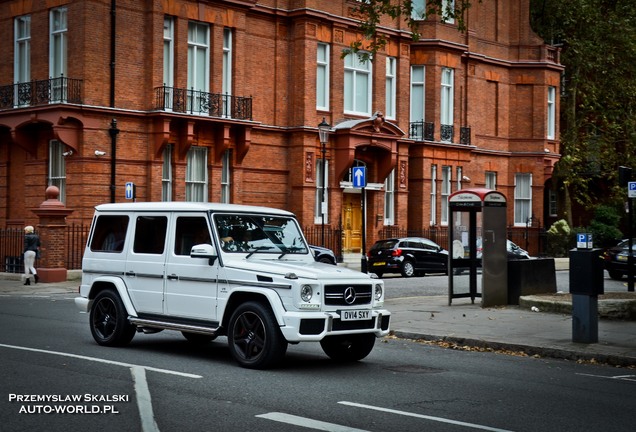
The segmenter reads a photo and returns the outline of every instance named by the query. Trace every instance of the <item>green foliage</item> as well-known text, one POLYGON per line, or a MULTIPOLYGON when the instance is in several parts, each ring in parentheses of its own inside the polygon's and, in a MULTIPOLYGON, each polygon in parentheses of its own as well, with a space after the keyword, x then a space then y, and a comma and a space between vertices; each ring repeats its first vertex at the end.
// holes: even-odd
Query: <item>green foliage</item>
POLYGON ((547 232, 547 247, 549 255, 555 257, 564 257, 568 256, 568 252, 574 244, 575 240, 574 236, 575 234, 568 224, 564 219, 560 219, 551 225, 547 232))
POLYGON ((617 209, 613 207, 601 205, 596 208, 594 218, 591 222, 589 231, 593 234, 593 243, 594 247, 609 247, 615 245, 622 237, 622 233, 618 227, 620 223, 621 217, 617 209))
MULTIPOLYGON (((351 52, 357 53, 362 50, 366 51, 360 55, 365 60, 372 58, 376 53, 384 48, 388 42, 386 36, 378 31, 382 17, 387 16, 393 19, 406 22, 415 41, 419 40, 418 20, 413 20, 411 12, 413 5, 413 0, 369 0, 359 2, 357 6, 353 9, 355 13, 366 18, 360 22, 359 28, 362 34, 362 38, 352 42, 349 48, 342 53, 342 58, 351 52)), ((459 31, 466 31, 466 26, 463 13, 471 6, 471 0, 455 0, 453 9, 447 7, 447 0, 426 0, 425 17, 436 17, 441 20, 453 18, 459 31)))
POLYGON ((636 166, 636 39, 636 8, 633 0, 578 0, 570 3, 559 0, 531 0, 531 17, 533 29, 548 42, 561 47, 561 62, 565 67, 561 91, 561 160, 556 164, 554 176, 559 183, 569 189, 571 200, 591 209, 596 203, 616 201, 616 197, 623 198, 626 192, 617 185, 618 165, 636 166))

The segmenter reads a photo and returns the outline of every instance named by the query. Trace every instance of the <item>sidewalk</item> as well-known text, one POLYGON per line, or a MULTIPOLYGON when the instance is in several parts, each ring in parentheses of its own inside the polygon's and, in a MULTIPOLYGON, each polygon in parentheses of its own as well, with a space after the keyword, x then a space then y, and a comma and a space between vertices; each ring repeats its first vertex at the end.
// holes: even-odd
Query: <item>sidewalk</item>
MULTIPOLYGON (((549 357, 606 363, 619 366, 636 366, 636 321, 598 320, 598 343, 586 344, 572 342, 572 318, 570 314, 543 312, 541 305, 538 312, 519 306, 509 306, 490 308, 482 308, 478 297, 473 305, 469 299, 454 299, 450 307, 447 296, 420 296, 387 300, 385 305, 392 313, 391 325, 392 333, 397 337, 433 341, 443 341, 453 345, 522 352, 531 356, 549 357)), ((22 285, 18 275, 0 274, 0 295, 22 295, 26 296, 60 294, 76 295, 80 284, 79 273, 69 272, 69 281, 57 283, 43 283, 27 286, 22 285)))

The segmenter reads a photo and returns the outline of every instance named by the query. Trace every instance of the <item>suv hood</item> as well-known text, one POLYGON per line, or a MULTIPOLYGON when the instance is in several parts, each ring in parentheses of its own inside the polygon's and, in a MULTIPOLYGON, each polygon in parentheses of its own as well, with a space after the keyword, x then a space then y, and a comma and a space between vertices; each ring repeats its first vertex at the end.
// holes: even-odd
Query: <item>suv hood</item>
POLYGON ((224 264, 227 269, 238 270, 283 277, 286 273, 295 273, 299 278, 327 280, 360 279, 371 279, 370 275, 354 270, 342 267, 316 262, 297 261, 281 259, 254 260, 246 259, 230 259, 224 258, 224 264))

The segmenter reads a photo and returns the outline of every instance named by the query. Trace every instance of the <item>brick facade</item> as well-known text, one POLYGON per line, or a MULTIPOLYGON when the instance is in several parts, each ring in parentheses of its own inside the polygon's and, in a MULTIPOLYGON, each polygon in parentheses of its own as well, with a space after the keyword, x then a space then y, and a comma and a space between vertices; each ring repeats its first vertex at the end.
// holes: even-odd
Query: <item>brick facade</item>
MULTIPOLYGON (((540 41, 529 27, 529 0, 476 3, 468 12, 468 31, 460 34, 454 25, 431 19, 420 22, 421 41, 413 42, 404 27, 385 18, 382 29, 390 39, 387 47, 375 57, 372 67, 372 110, 367 116, 344 114, 345 66, 340 54, 356 36, 355 0, 311 1, 238 0, 228 1, 155 0, 13 1, 2 2, 0 9, 0 45, 5 54, 0 61, 0 86, 10 86, 14 81, 14 19, 19 16, 30 15, 30 79, 49 80, 50 11, 58 6, 67 8, 67 78, 81 80, 81 103, 51 103, 1 107, 0 115, 0 227, 14 227, 37 222, 32 209, 39 205, 48 183, 50 139, 62 141, 73 154, 65 157, 65 206, 72 210, 68 223, 89 223, 96 204, 110 201, 112 141, 109 131, 113 119, 117 120, 115 201, 124 201, 124 183, 135 182, 138 201, 160 201, 162 194, 163 149, 172 145, 172 200, 186 200, 187 153, 192 146, 207 147, 207 201, 220 201, 222 158, 230 150, 230 202, 271 206, 295 211, 304 226, 315 226, 316 168, 322 157, 316 126, 323 118, 335 128, 327 145, 329 213, 327 227, 346 226, 348 212, 343 203, 359 200, 359 192, 341 182, 355 160, 367 164, 368 181, 381 186, 390 170, 395 169, 394 225, 412 230, 428 229, 432 220, 441 223, 441 167, 451 166, 453 192, 458 187, 457 168, 468 179, 461 187, 484 187, 486 171, 497 172, 497 188, 509 198, 509 226, 514 219, 515 173, 532 173, 532 214, 546 222, 544 196, 554 163, 558 160, 558 141, 546 139, 548 85, 559 91, 560 66, 557 51, 540 41), (164 85, 164 18, 168 15, 174 22, 174 88, 188 88, 188 25, 193 22, 209 25, 209 93, 222 94, 224 28, 232 31, 232 96, 251 98, 251 116, 244 118, 184 113, 158 108, 157 89, 164 85), (434 123, 433 139, 414 139, 410 134, 411 66, 425 66, 424 121, 434 123), (440 125, 442 68, 453 69, 453 141, 442 142, 440 125), (397 106, 395 119, 374 124, 373 112, 385 110, 385 57, 396 57, 397 106), (316 62, 318 42, 329 44, 329 111, 316 109, 316 62), (438 169, 436 215, 431 215, 431 166, 438 169), (469 143, 460 143, 460 128, 469 130, 469 143), (111 17, 115 18, 114 53, 111 49, 111 17), (356 130, 337 127, 347 121, 357 121, 356 130)), ((366 204, 367 245, 376 240, 385 224, 385 191, 369 189, 366 204)))

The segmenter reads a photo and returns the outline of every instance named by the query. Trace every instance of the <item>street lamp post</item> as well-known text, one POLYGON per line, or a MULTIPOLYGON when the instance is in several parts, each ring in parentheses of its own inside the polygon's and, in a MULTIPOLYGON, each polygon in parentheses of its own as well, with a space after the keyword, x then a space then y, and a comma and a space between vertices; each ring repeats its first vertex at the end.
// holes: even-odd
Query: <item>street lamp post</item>
POLYGON ((326 144, 328 143, 331 126, 326 121, 324 116, 322 122, 318 125, 319 139, 321 145, 322 161, 322 193, 320 210, 321 214, 321 228, 322 246, 325 247, 325 224, 326 204, 325 200, 326 194, 326 184, 327 180, 326 165, 326 144))

